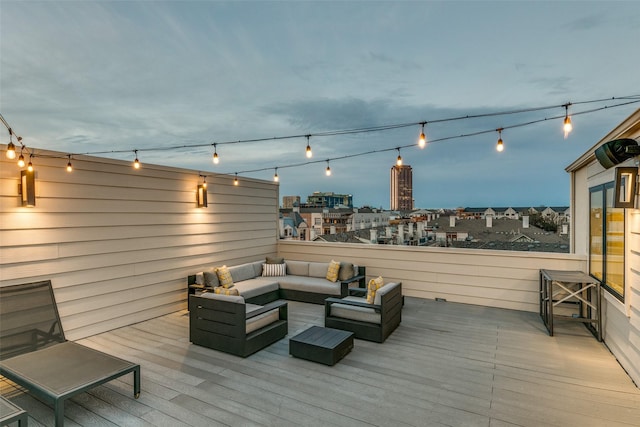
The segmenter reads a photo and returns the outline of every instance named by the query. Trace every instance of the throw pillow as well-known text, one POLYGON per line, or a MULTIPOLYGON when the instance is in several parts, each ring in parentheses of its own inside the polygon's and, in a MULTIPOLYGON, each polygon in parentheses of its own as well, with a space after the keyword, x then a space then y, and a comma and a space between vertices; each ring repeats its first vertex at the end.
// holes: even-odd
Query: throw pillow
POLYGON ((219 281, 220 285, 221 286, 225 288, 229 288, 233 286, 233 280, 230 272, 226 265, 221 266, 223 267, 219 267, 214 270, 215 271, 219 281))
POLYGON ((262 265, 262 277, 271 277, 286 276, 286 263, 276 264, 272 264, 266 263, 262 265))
POLYGON ((340 267, 340 263, 333 260, 329 263, 329 266, 327 270, 326 279, 332 282, 336 282, 338 278, 338 275, 340 267))
POLYGON ((367 295, 366 299, 367 303, 372 304, 374 303, 376 291, 383 286, 384 286, 384 282, 382 277, 380 276, 378 277, 370 280, 367 287, 367 295))
POLYGON ((350 279, 355 275, 354 269, 354 265, 351 263, 341 262, 338 276, 338 280, 343 281, 350 279))
POLYGON ((280 257, 271 257, 267 256, 266 259, 265 263, 268 264, 280 264, 284 263, 284 258, 280 257))
POLYGON ((239 292, 237 288, 232 287, 230 288, 225 288, 220 286, 213 288, 214 293, 217 294, 228 295, 239 296, 239 292))

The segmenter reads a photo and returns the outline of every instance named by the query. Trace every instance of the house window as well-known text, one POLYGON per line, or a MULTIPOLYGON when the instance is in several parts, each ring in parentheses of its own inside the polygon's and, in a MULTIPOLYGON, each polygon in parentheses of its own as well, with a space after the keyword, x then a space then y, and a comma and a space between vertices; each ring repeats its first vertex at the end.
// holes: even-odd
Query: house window
POLYGON ((625 267, 624 263, 625 243, 624 237, 625 223, 624 217, 625 213, 623 208, 613 208, 615 192, 614 183, 608 183, 590 188, 590 216, 589 273, 600 281, 605 289, 622 301, 624 301, 624 275, 625 267))

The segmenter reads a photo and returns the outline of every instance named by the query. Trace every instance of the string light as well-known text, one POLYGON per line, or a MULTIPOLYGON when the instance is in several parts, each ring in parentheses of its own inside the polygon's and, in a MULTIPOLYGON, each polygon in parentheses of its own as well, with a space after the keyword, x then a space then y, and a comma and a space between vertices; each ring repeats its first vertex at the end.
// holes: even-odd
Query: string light
POLYGON ((203 188, 207 189, 205 188, 207 188, 206 175, 201 175, 203 178, 203 185, 202 183, 203 188))
POLYGON ((71 161, 71 155, 68 155, 68 162, 66 168, 67 172, 71 172, 73 171, 73 167, 71 161))
POLYGON ((235 173, 234 184, 236 186, 240 185, 239 184, 237 173, 235 173))
POLYGON ((496 149, 498 152, 502 152, 504 150, 504 146, 503 141, 501 137, 501 133, 503 129, 504 128, 498 128, 500 129, 495 129, 497 130, 499 134, 499 138, 497 142, 496 149))
MULTIPOLYGON (((614 97, 581 101, 559 105, 554 105, 531 107, 515 110, 497 111, 479 114, 467 115, 430 120, 429 123, 441 123, 453 121, 542 111, 561 107, 565 108, 565 116, 550 116, 508 126, 502 129, 521 127, 544 122, 553 119, 564 119, 564 125, 565 139, 572 130, 571 116, 567 113, 569 105, 600 103, 608 101, 617 101, 613 104, 600 106, 577 112, 573 111, 573 115, 588 114, 612 108, 626 106, 640 102, 640 95, 628 95, 621 97, 614 97)), ((264 141, 271 141, 307 137, 307 145, 310 149, 309 140, 311 136, 334 136, 395 130, 420 124, 421 130, 418 146, 422 148, 422 138, 427 121, 415 123, 403 123, 361 128, 348 129, 320 132, 312 134, 296 135, 219 142, 212 145, 225 144, 253 143, 264 141)), ((21 142, 22 138, 13 132, 11 128, 0 113, 0 121, 8 130, 10 134, 10 140, 6 147, 6 157, 15 159, 16 149, 12 137, 16 136, 17 142, 21 144, 21 149, 29 149, 21 142)), ((162 151, 202 147, 209 144, 191 144, 185 145, 146 148, 141 151, 162 151)), ((495 129, 478 131, 460 135, 451 136, 430 140, 429 143, 444 141, 479 135, 495 131, 495 129)), ((328 160, 336 160, 362 156, 380 152, 390 151, 396 148, 386 148, 380 150, 376 150, 336 157, 328 160)), ((131 150, 111 150, 109 151, 98 151, 74 154, 94 155, 120 153, 124 153, 131 150)), ((266 170, 271 168, 261 168, 252 170, 241 171, 236 173, 248 173, 266 170)), ((282 166, 284 167, 294 167, 307 165, 316 161, 309 162, 282 166)), ((141 168, 137 156, 138 150, 134 150, 136 157, 135 168, 141 168)), ((37 154, 41 157, 60 158, 60 156, 43 154, 37 154)), ((404 149, 415 145, 413 144, 400 146, 404 149)), ((427 138, 424 134, 424 144, 427 145, 427 138)))
POLYGON ((421 125, 421 132, 419 137, 418 144, 421 149, 425 147, 427 142, 426 136, 424 130, 424 128, 426 124, 426 122, 422 122, 421 125))
POLYGON ((326 176, 331 176, 332 172, 329 164, 329 160, 327 160, 327 166, 325 172, 326 176))
POLYGON ((307 141, 306 152, 306 156, 307 158, 311 158, 313 155, 311 148, 309 143, 310 135, 306 135, 307 141))
POLYGON ((134 169, 140 169, 141 166, 137 155, 138 152, 137 148, 135 151, 134 149, 135 157, 135 161, 134 159, 133 165, 134 169))
POLYGON ((28 165, 27 164, 27 169, 29 172, 33 172, 33 165, 31 160, 32 156, 33 155, 30 155, 30 159, 28 165))
POLYGON ((397 166, 402 166, 403 162, 402 158, 400 154, 400 148, 396 148, 398 152, 398 155, 396 163, 397 166))
POLYGON ((572 104, 568 103, 564 105, 565 109, 565 115, 563 128, 564 132, 564 139, 567 139, 568 135, 572 130, 572 125, 570 116, 568 114, 568 106, 572 104))
POLYGON ((23 168, 25 166, 25 162, 24 157, 21 149, 21 152, 19 156, 18 161, 17 163, 20 168, 23 168))
POLYGON ((214 143, 213 145, 214 147, 214 152, 212 160, 215 165, 219 164, 219 157, 217 153, 217 144, 214 143))
POLYGON ((11 129, 9 129, 10 139, 9 143, 7 145, 6 157, 11 160, 15 159, 16 154, 15 150, 15 146, 12 141, 12 133, 11 129))
POLYGON ((277 172, 278 168, 276 166, 275 171, 274 178, 272 179, 276 182, 279 182, 279 177, 277 172))

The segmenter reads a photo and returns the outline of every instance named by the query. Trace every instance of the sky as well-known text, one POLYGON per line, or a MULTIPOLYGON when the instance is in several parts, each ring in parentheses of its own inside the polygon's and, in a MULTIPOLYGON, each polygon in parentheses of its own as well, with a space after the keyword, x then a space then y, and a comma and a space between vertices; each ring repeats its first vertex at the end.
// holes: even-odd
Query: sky
POLYGON ((390 171, 399 153, 413 169, 413 191, 416 208, 506 206, 569 206, 569 176, 564 169, 639 107, 640 103, 612 107, 624 101, 610 99, 640 94, 640 2, 526 1, 409 1, 280 1, 0 1, 0 6, 0 112, 28 147, 75 154, 105 152, 102 156, 132 161, 136 149, 141 162, 194 169, 206 174, 222 173, 271 180, 278 166, 281 196, 300 195, 303 201, 314 191, 353 194, 354 205, 389 208, 390 171), (572 116, 574 130, 564 140, 561 122, 568 102, 570 114, 608 106, 604 110, 572 116), (319 133, 401 124, 411 125, 390 130, 326 136, 319 133), (415 146, 423 121, 430 142, 424 150, 415 146), (497 129, 503 128, 504 152, 496 152, 497 129), (304 164, 308 134, 315 163, 304 164), (539 107, 553 108, 515 114, 489 115, 539 107), (214 142, 221 163, 211 163, 214 142), (445 120, 477 115, 490 116, 460 120, 445 120), (324 176, 328 158, 332 176, 324 176), (608 101, 583 104, 579 102, 601 99, 608 101))

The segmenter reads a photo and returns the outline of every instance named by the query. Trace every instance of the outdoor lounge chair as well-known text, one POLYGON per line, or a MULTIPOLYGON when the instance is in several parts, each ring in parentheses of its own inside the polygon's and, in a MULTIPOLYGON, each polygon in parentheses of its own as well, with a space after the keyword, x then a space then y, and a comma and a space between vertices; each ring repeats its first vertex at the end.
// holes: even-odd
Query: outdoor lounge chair
POLYGON ((140 366, 65 339, 50 280, 33 283, 0 287, 0 374, 26 389, 36 397, 53 404, 55 411, 55 426, 60 427, 64 425, 64 406, 67 399, 133 371, 134 378, 134 396, 138 398, 140 391, 140 366))
POLYGON ((337 298, 326 298, 325 303, 325 327, 333 328, 353 332, 356 338, 382 343, 399 325, 401 321, 401 313, 403 302, 401 282, 396 283, 389 283, 377 290, 373 304, 366 302, 366 289, 352 288, 349 291, 351 295, 341 299, 337 298))
POLYGON ((239 356, 246 357, 267 346, 285 337, 288 332, 288 307, 286 301, 279 300, 268 303, 263 306, 246 303, 242 296, 235 296, 216 294, 212 292, 207 292, 200 295, 190 295, 190 341, 194 344, 239 356))

